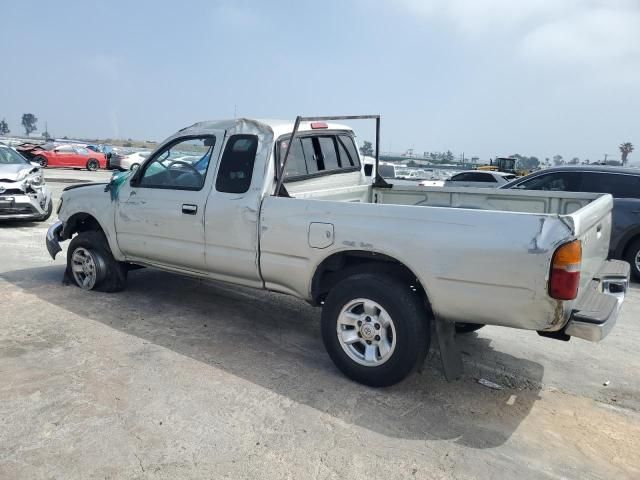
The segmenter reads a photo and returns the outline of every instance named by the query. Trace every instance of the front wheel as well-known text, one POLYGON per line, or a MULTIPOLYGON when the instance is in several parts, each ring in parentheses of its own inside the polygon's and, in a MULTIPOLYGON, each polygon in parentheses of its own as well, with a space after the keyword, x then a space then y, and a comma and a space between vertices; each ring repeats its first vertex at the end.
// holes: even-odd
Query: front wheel
POLYGON ((112 254, 105 236, 101 231, 89 231, 80 233, 72 239, 69 245, 67 255, 67 277, 79 287, 85 290, 97 290, 105 292, 115 292, 124 289, 126 283, 127 271, 126 264, 117 261, 112 254))
POLYGON ((37 155, 39 156, 34 157, 34 162, 38 163, 40 164, 42 168, 45 168, 46 167, 48 163, 47 158, 41 155, 37 155))
POLYGON ((87 162, 86 166, 87 170, 91 171, 95 171, 99 169, 100 165, 97 159, 89 159, 87 162))
POLYGON ((351 379, 372 387, 390 386, 401 381, 423 362, 428 351, 430 339, 430 318, 419 296, 406 285, 390 277, 382 277, 369 274, 357 274, 340 281, 330 292, 323 306, 321 326, 323 341, 328 354, 341 372, 351 379))
POLYGON ((638 281, 640 281, 640 239, 637 239, 626 249, 625 260, 630 264, 632 276, 638 281))

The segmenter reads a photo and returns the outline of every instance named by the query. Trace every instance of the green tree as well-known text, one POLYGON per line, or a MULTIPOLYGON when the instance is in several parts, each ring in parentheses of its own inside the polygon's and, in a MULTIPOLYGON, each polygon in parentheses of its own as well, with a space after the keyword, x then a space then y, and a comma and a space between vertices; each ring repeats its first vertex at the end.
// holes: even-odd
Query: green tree
POLYGON ((580 159, 577 157, 573 157, 569 162, 568 160, 568 164, 572 165, 576 165, 580 163, 580 159))
POLYGON ((529 157, 517 154, 511 156, 516 159, 516 169, 521 170, 532 170, 538 167, 540 163, 539 159, 535 156, 529 157))
POLYGON ((33 131, 37 131, 37 127, 36 124, 38 120, 36 116, 31 113, 25 113, 22 117, 22 126, 24 127, 26 135, 29 136, 33 131))
POLYGON ((453 163, 455 158, 453 153, 449 150, 447 150, 447 151, 444 155, 444 159, 446 162, 447 163, 453 163))
POLYGON ((360 151, 361 155, 366 156, 374 156, 374 153, 372 143, 368 141, 364 141, 363 145, 360 147, 360 151))
POLYGON ((621 161, 623 166, 627 164, 629 153, 633 152, 634 148, 633 144, 630 142, 624 142, 626 143, 622 143, 619 147, 621 154, 621 161))
POLYGON ((563 165, 564 163, 563 157, 560 155, 556 155, 554 156, 553 157, 553 164, 557 166, 558 165, 563 165))
POLYGON ((2 121, 0 121, 0 135, 6 135, 11 132, 10 131, 9 127, 5 119, 2 119, 2 121))

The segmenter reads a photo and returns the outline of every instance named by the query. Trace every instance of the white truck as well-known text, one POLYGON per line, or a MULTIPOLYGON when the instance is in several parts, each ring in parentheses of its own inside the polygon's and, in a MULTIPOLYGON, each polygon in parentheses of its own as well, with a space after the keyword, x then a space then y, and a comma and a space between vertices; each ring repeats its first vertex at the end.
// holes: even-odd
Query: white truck
POLYGON ((447 379, 460 375, 462 361, 455 345, 455 329, 468 332, 487 324, 531 330, 548 337, 566 340, 573 336, 594 341, 604 338, 615 322, 627 289, 629 264, 606 260, 610 235, 612 198, 608 195, 557 192, 440 188, 388 184, 362 164, 351 128, 328 121, 374 118, 379 146, 380 116, 297 118, 295 122, 242 119, 197 123, 166 139, 136 171, 116 174, 108 185, 92 184, 67 187, 62 195, 58 221, 48 230, 46 244, 53 258, 61 249, 59 242, 69 240, 66 275, 68 280, 87 290, 117 291, 124 288, 130 266, 144 266, 296 296, 322 308, 321 333, 325 347, 338 368, 350 378, 371 386, 387 386, 402 380, 425 359, 434 327, 447 379))

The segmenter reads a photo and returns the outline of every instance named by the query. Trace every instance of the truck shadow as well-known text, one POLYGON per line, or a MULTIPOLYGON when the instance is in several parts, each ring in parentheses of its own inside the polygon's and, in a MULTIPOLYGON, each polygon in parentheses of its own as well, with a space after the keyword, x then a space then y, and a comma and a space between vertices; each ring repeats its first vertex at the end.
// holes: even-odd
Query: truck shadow
POLYGON ((58 266, 4 272, 0 277, 27 293, 85 319, 95 321, 218 368, 346 422, 387 436, 420 440, 453 440, 459 444, 479 449, 496 447, 506 442, 529 413, 539 394, 543 372, 541 364, 493 350, 490 339, 474 333, 458 339, 464 354, 466 374, 459 380, 450 384, 443 378, 437 353, 432 351, 421 371, 398 385, 384 389, 371 389, 350 381, 338 372, 324 351, 319 332, 319 310, 293 298, 213 282, 191 279, 153 270, 131 271, 127 290, 118 294, 85 292, 75 287, 61 285, 63 269, 58 266), (505 390, 493 390, 476 383, 480 377, 505 385, 505 390))

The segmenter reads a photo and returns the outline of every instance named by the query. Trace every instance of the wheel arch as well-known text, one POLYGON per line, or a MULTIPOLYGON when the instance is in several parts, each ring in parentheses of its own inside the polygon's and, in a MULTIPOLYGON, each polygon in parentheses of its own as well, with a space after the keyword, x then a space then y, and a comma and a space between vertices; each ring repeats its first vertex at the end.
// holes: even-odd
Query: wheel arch
POLYGON ((615 258, 623 258, 628 254, 628 250, 632 243, 639 239, 640 239, 640 226, 635 227, 624 234, 618 244, 614 253, 615 258))
POLYGON ((316 305, 321 305, 331 288, 340 281, 349 276, 361 273, 369 273, 390 275, 406 283, 408 288, 412 288, 422 296, 428 309, 433 313, 433 308, 426 287, 417 275, 403 262, 389 255, 370 251, 352 250, 346 250, 333 253, 321 261, 317 266, 311 279, 311 304, 316 305))
POLYGON ((62 237, 65 239, 69 239, 76 233, 87 231, 100 231, 106 235, 106 232, 98 220, 91 214, 84 212, 78 212, 71 215, 64 223, 64 227, 62 233, 62 237))

